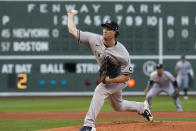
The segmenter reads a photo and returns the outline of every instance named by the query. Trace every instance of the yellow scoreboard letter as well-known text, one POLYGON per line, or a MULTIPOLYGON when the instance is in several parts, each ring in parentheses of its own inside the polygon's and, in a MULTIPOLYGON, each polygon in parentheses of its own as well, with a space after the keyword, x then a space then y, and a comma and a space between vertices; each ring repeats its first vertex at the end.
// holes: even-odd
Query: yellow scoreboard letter
POLYGON ((18 79, 17 86, 18 89, 26 89, 27 87, 27 74, 26 73, 22 73, 17 75, 18 79))

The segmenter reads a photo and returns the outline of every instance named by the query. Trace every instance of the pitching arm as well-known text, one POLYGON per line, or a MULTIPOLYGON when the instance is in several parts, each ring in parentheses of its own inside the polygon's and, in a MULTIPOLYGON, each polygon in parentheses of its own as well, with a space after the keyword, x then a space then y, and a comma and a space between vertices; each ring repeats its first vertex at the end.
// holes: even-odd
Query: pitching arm
POLYGON ((67 24, 68 28, 69 33, 75 38, 78 39, 78 35, 77 37, 78 33, 78 29, 77 29, 75 24, 74 23, 74 16, 77 15, 78 11, 74 10, 72 11, 71 11, 67 13, 68 17, 68 26, 67 24))

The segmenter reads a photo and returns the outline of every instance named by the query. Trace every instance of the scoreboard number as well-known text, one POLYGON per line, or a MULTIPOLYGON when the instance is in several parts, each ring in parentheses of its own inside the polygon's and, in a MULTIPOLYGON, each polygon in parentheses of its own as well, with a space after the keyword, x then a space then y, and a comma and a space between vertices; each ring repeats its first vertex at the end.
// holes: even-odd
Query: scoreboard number
POLYGON ((18 81, 17 84, 17 88, 20 89, 27 89, 27 74, 25 73, 20 73, 22 74, 17 74, 18 81))

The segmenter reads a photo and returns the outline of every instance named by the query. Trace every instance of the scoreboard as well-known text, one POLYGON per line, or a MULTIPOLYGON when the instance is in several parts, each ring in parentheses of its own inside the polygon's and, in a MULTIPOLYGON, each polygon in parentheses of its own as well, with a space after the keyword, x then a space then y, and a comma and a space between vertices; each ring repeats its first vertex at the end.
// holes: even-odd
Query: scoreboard
MULTIPOLYGON (((75 17, 74 22, 79 30, 102 34, 102 30, 101 23, 109 19, 117 21, 120 26, 120 37, 116 39, 125 45, 130 54, 130 57, 134 71, 132 77, 135 81, 135 85, 130 88, 128 87, 123 91, 129 93, 143 92, 149 78, 149 74, 154 71, 156 63, 163 63, 166 70, 174 74, 174 68, 181 55, 185 54, 196 72, 196 55, 196 1, 190 0, 155 0, 124 0, 120 1, 114 0, 96 0, 98 1, 88 0, 86 1, 80 0, 6 0, 0 0, 0 91, 0 95, 13 95, 19 93, 23 95, 30 93, 45 95, 46 94, 52 95, 52 93, 68 95, 88 95, 92 93, 98 83, 99 77, 98 73, 99 69, 94 57, 87 47, 79 44, 72 36, 68 34, 67 25, 67 11, 74 9, 79 10, 79 14, 75 17)), ((191 91, 195 91, 195 88, 190 88, 191 91)))

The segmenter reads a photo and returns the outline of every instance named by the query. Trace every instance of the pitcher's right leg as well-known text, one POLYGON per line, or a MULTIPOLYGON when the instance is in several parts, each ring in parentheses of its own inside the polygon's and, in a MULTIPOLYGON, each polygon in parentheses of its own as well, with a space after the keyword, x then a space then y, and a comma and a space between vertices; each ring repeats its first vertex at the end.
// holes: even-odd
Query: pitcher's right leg
POLYGON ((96 118, 102 107, 104 103, 104 99, 109 96, 107 89, 104 87, 102 83, 100 83, 96 88, 91 102, 88 112, 86 115, 84 123, 84 126, 93 127, 94 129, 95 125, 96 118))

